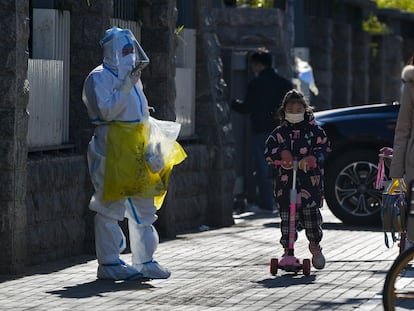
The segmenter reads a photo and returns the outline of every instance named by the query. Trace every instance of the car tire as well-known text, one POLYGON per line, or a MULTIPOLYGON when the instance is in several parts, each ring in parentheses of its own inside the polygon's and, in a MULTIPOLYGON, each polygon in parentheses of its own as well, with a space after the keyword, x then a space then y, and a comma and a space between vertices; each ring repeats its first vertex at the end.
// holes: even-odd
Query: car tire
POLYGON ((381 204, 381 191, 374 188, 378 164, 378 151, 365 149, 361 150, 355 150, 340 154, 337 158, 331 160, 325 171, 325 198, 328 206, 332 213, 344 223, 350 225, 373 226, 377 226, 381 224, 380 214, 381 204))

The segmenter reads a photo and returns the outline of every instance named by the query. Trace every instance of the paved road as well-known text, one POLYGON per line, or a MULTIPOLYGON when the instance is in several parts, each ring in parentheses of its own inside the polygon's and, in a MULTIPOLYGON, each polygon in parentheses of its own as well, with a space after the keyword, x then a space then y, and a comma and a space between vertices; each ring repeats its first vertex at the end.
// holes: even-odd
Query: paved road
MULTIPOLYGON (((279 219, 271 216, 246 214, 239 216, 232 227, 180 235, 176 239, 162 242, 156 253, 158 261, 173 270, 169 280, 155 280, 144 283, 101 281, 96 280, 96 259, 83 256, 33 268, 27 276, 0 282, 0 310, 192 310, 244 310, 381 310, 381 291, 385 274, 398 252, 397 245, 390 249, 385 248, 382 231, 363 228, 354 228, 342 225, 324 206, 324 239, 322 244, 327 260, 326 269, 319 271, 313 269, 310 276, 294 275, 281 271, 274 277, 269 274, 269 258, 282 255, 280 244, 279 219)), ((310 257, 304 232, 300 232, 295 255, 301 259, 310 257)), ((131 254, 124 254, 123 259, 129 262, 131 254)))

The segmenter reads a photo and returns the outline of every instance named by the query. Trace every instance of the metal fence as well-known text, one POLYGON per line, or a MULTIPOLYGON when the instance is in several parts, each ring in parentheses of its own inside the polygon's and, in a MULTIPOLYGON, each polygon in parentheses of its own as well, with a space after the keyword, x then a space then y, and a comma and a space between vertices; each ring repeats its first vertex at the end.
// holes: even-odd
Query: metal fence
POLYGON ((138 23, 133 21, 120 19, 118 18, 111 18, 110 20, 111 26, 116 26, 123 29, 130 29, 131 31, 139 42, 140 42, 141 38, 141 28, 138 23))
POLYGON ((113 16, 114 18, 127 20, 136 21, 138 17, 138 1, 136 0, 113 0, 113 16))
POLYGON ((187 138, 193 136, 195 133, 195 86, 196 77, 195 73, 196 67, 196 31, 193 29, 184 29, 179 34, 180 38, 177 50, 176 60, 177 64, 175 81, 176 87, 176 98, 175 102, 176 116, 176 121, 182 124, 180 134, 181 138, 187 138))
POLYGON ((29 103, 28 111, 30 115, 28 139, 29 149, 40 148, 49 149, 67 143, 69 139, 69 84, 70 62, 70 13, 67 11, 61 11, 49 9, 33 9, 32 48, 32 57, 29 61, 28 75, 30 84, 29 103))
POLYGON ((30 85, 30 91, 28 109, 30 116, 29 121, 28 142, 29 148, 36 148, 48 146, 48 147, 62 144, 64 135, 64 129, 67 125, 64 119, 63 94, 63 61, 57 60, 29 59, 28 66, 28 78, 30 85))

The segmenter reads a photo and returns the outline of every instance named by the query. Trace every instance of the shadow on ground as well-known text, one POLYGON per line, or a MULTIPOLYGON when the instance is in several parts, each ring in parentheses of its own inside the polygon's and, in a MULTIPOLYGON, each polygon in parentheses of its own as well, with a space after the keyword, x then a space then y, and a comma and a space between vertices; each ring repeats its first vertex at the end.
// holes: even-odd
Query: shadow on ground
POLYGON ((282 274, 282 275, 271 278, 266 279, 256 282, 260 285, 267 288, 275 288, 291 286, 309 284, 313 283, 315 281, 316 277, 317 276, 313 275, 306 276, 302 274, 282 274))
MULTIPOLYGON (((336 301, 321 300, 317 299, 317 300, 310 301, 307 305, 307 310, 335 310, 339 308, 344 311, 347 307, 347 310, 354 310, 369 300, 372 300, 372 297, 360 298, 345 298, 341 301, 335 300, 336 301)), ((265 279, 256 283, 266 288, 281 288, 291 286, 309 284, 314 283, 316 276, 314 275, 307 276, 301 275, 285 274, 280 276, 276 276, 273 278, 265 279)))
MULTIPOLYGON (((382 232, 382 229, 377 227, 372 227, 366 226, 368 227, 360 226, 354 226, 346 225, 342 223, 327 222, 322 225, 323 229, 328 230, 350 231, 363 231, 378 232, 382 232)), ((278 222, 274 222, 264 223, 263 226, 269 228, 269 227, 280 228, 280 221, 278 222)))
POLYGON ((62 289, 52 291, 48 291, 49 294, 57 295, 62 298, 71 298, 76 299, 94 297, 98 297, 102 296, 102 294, 110 292, 127 291, 144 290, 149 288, 153 288, 153 286, 147 283, 138 281, 119 281, 119 282, 108 280, 96 280, 91 282, 80 284, 73 286, 65 287, 62 289))
POLYGON ((70 257, 54 261, 50 261, 50 262, 37 265, 29 266, 26 271, 22 274, 10 275, 0 275, 0 282, 8 281, 38 274, 48 274, 81 264, 87 263, 88 261, 96 259, 96 257, 91 255, 80 255, 76 257, 70 257))
MULTIPOLYGON (((309 304, 307 304, 309 310, 340 310, 338 309, 345 310, 354 310, 359 309, 358 307, 362 305, 369 300, 373 299, 371 298, 349 298, 347 299, 343 299, 343 301, 336 301, 320 300, 309 302, 309 304)), ((371 308, 372 309, 363 309, 366 310, 375 310, 371 308)))

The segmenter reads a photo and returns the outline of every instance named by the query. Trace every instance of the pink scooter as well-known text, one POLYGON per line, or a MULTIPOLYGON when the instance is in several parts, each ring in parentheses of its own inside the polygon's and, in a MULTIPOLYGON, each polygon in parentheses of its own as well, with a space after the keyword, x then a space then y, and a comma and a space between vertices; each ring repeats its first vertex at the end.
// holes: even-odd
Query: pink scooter
POLYGON ((289 237, 288 254, 282 258, 279 263, 278 258, 271 258, 270 265, 270 272, 273 276, 277 274, 278 268, 279 268, 287 272, 293 272, 296 274, 302 270, 304 275, 306 276, 310 275, 311 267, 311 263, 310 259, 303 259, 303 262, 301 264, 299 259, 294 256, 294 245, 296 233, 296 220, 297 198, 296 181, 296 177, 298 166, 298 161, 294 159, 293 164, 293 175, 292 188, 290 191, 290 205, 289 228, 289 237))

